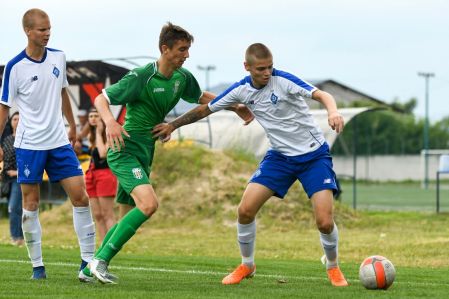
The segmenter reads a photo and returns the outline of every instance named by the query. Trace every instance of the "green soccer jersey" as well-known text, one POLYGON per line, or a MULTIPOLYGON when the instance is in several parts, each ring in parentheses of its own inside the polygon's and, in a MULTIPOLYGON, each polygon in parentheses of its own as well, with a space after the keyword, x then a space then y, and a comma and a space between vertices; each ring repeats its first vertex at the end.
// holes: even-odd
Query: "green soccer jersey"
POLYGON ((183 68, 178 69, 172 74, 171 78, 167 78, 158 72, 157 63, 153 62, 143 67, 137 68, 127 73, 120 81, 106 89, 106 95, 111 105, 126 105, 127 112, 126 112, 124 128, 128 131, 139 131, 150 132, 154 126, 164 121, 165 116, 174 108, 181 98, 190 103, 197 103, 202 94, 202 92, 196 79, 189 71, 183 68))

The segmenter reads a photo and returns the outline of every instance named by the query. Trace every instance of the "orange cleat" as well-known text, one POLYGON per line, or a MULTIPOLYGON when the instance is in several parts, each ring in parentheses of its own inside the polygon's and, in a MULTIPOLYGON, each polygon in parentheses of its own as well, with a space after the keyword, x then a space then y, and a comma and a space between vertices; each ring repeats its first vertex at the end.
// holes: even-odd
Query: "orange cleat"
POLYGON ((348 286, 348 283, 345 278, 339 267, 334 267, 336 268, 331 268, 327 270, 328 277, 332 285, 337 287, 341 287, 348 286))
POLYGON ((239 284, 243 279, 248 278, 252 278, 255 274, 256 268, 255 264, 252 268, 250 268, 244 264, 241 264, 231 273, 222 279, 222 284, 226 285, 235 284, 239 284))

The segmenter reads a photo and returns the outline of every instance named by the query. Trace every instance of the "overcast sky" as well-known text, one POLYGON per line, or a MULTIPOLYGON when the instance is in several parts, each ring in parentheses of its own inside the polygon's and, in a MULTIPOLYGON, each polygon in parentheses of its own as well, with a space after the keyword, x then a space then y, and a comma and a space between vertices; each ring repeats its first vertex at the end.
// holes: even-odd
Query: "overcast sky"
MULTIPOLYGON (((52 36, 48 46, 66 51, 67 60, 94 59, 139 56, 145 55, 159 57, 158 38, 161 27, 168 21, 182 26, 194 35, 195 40, 190 52, 190 57, 184 66, 194 74, 204 88, 205 82, 205 72, 198 70, 197 66, 215 65, 216 70, 210 72, 210 87, 225 82, 234 82, 246 75, 243 66, 244 52, 248 45, 259 41, 270 47, 273 53, 275 67, 292 73, 303 79, 333 79, 376 98, 391 103, 396 97, 402 103, 413 97, 418 98, 418 108, 414 111, 419 117, 424 117, 425 105, 424 97, 425 91, 424 79, 416 74, 420 71, 436 73, 430 81, 430 119, 435 121, 449 115, 449 0, 378 0, 374 1, 352 0, 252 0, 170 0, 160 1, 86 0, 68 1, 46 0, 15 0, 11 1, 0 1, 1 22, 0 31, 0 63, 5 63, 26 47, 26 38, 21 26, 21 18, 27 9, 37 7, 46 11, 50 17, 52 28, 52 36)), ((146 60, 137 60, 144 65, 146 60)))

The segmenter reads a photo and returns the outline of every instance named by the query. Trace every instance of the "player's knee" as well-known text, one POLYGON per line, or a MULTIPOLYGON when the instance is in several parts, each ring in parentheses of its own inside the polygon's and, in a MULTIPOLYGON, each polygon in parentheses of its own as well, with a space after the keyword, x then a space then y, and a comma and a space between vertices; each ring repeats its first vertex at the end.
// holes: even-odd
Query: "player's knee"
POLYGON ((249 208, 244 206, 240 206, 239 205, 238 210, 239 223, 248 223, 252 222, 253 219, 254 221, 255 216, 253 211, 249 208))
POLYGON ((89 206, 89 200, 88 196, 86 192, 85 192, 78 194, 71 197, 70 199, 74 207, 84 207, 89 206))
POLYGON ((326 234, 330 234, 333 230, 334 223, 333 219, 317 219, 316 223, 317 225, 318 230, 322 233, 326 234))
POLYGON ((156 201, 151 201, 153 202, 146 203, 141 209, 144 214, 149 217, 155 213, 157 211, 158 207, 158 202, 156 201))
POLYGON ((35 194, 28 194, 24 196, 23 197, 23 208, 29 211, 34 211, 38 209, 39 205, 39 197, 35 194))
POLYGON ((102 222, 103 220, 103 213, 102 215, 101 211, 93 211, 93 215, 95 220, 98 222, 102 222))

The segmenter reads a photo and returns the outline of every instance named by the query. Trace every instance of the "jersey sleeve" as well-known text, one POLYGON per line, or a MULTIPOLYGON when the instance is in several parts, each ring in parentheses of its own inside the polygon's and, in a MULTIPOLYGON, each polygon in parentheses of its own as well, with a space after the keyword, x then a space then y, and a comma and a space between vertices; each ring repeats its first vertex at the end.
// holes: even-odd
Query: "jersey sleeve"
POLYGON ((198 103, 200 98, 202 94, 202 91, 196 79, 189 71, 185 70, 184 71, 186 74, 186 85, 184 90, 181 96, 182 99, 190 103, 198 103))
POLYGON ((212 112, 216 112, 231 106, 238 103, 241 103, 241 100, 239 100, 239 89, 242 85, 241 82, 237 82, 234 84, 226 90, 221 94, 216 97, 215 99, 208 103, 208 107, 212 112))
POLYGON ((304 80, 299 78, 296 76, 290 73, 276 69, 274 72, 274 75, 279 77, 283 79, 281 84, 285 84, 287 89, 289 93, 294 94, 298 94, 303 97, 310 98, 312 98, 312 93, 317 89, 315 86, 304 80))
POLYGON ((104 89, 103 88, 103 93, 112 105, 123 105, 127 103, 135 101, 138 99, 144 85, 142 83, 142 75, 137 73, 134 69, 128 73, 116 83, 104 89))
POLYGON ((291 82, 290 80, 291 88, 290 86, 291 93, 295 94, 297 93, 301 96, 307 98, 312 98, 312 93, 316 90, 318 89, 313 85, 304 80, 301 79, 292 75, 293 78, 291 82))
POLYGON ((1 103, 7 106, 11 107, 16 96, 17 96, 16 75, 15 68, 10 64, 12 63, 8 63, 5 68, 4 70, 1 91, 1 103))
POLYGON ((62 53, 63 57, 63 83, 62 87, 65 88, 69 86, 69 84, 67 78, 66 60, 66 57, 64 52, 62 53))

